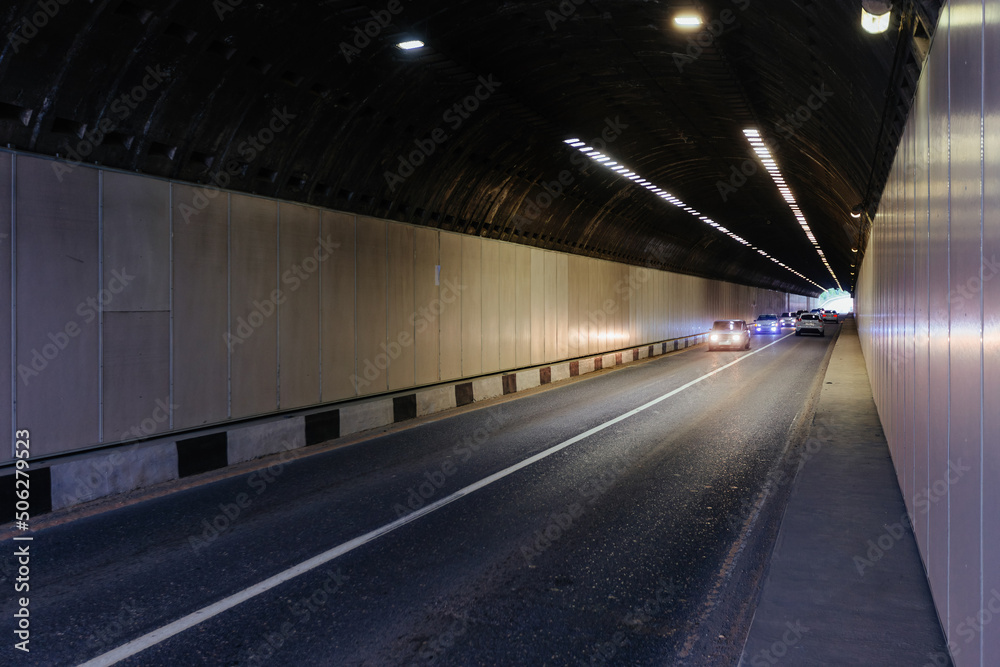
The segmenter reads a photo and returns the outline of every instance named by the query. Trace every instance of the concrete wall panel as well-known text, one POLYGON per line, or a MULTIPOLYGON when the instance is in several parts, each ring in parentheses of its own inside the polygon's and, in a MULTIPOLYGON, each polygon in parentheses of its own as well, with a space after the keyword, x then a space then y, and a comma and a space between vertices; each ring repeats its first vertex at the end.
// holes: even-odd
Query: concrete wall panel
POLYGON ((229 417, 229 366, 226 336, 229 332, 228 255, 228 196, 222 195, 207 199, 202 188, 174 184, 172 193, 173 247, 173 401, 176 405, 174 428, 186 428, 224 421, 229 417))
POLYGON ((523 367, 531 365, 532 361, 532 256, 530 247, 517 246, 515 250, 516 268, 516 277, 515 358, 515 367, 523 367))
POLYGON ((531 301, 530 364, 540 364, 545 362, 545 277, 544 262, 545 252, 531 247, 530 252, 530 297, 531 301))
POLYGON ((231 198, 230 269, 230 331, 227 338, 231 367, 232 418, 239 418, 271 412, 278 408, 278 306, 274 297, 279 286, 278 247, 278 205, 272 200, 233 194, 231 198))
POLYGON ((329 253, 320 235, 320 210, 284 202, 279 209, 279 232, 280 288, 284 301, 279 306, 279 356, 280 404, 283 410, 317 404, 321 401, 320 381, 320 263, 329 253))
POLYGON ((557 256, 550 252, 543 252, 544 285, 544 362, 550 362, 558 359, 558 307, 559 303, 558 284, 558 263, 557 256))
POLYGON ((100 442, 99 349, 101 303, 108 305, 128 287, 112 292, 114 286, 102 284, 99 257, 99 171, 80 166, 57 176, 54 162, 18 155, 16 165, 16 298, 17 428, 31 430, 33 457, 100 442))
POLYGON ((321 233, 324 240, 332 248, 330 257, 324 259, 321 270, 322 284, 322 380, 323 402, 356 396, 363 380, 356 366, 356 220, 354 215, 332 212, 323 212, 321 233))
POLYGON ((358 216, 357 221, 357 327, 356 331, 358 376, 366 381, 360 385, 359 396, 384 392, 388 389, 387 371, 389 360, 387 353, 387 221, 358 216))

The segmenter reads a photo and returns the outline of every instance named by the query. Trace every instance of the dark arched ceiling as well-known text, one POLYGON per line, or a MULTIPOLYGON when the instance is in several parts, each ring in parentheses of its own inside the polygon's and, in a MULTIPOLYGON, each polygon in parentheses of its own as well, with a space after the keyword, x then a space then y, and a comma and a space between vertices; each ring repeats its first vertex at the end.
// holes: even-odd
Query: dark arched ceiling
POLYGON ((768 174, 760 167, 736 191, 720 188, 749 157, 743 130, 753 126, 774 143, 774 156, 842 287, 850 289, 861 228, 847 213, 861 201, 873 213, 895 150, 940 4, 934 0, 895 0, 892 28, 881 36, 860 30, 860 0, 573 0, 488 2, 484 0, 301 1, 289 0, 34 0, 13 3, 1 17, 6 38, 0 58, 0 139, 11 147, 42 154, 81 157, 104 165, 489 237, 805 294, 836 285, 768 174), (803 275, 808 282, 611 170, 582 159, 564 140, 598 138, 611 125, 617 135, 604 152, 803 275), (718 31, 683 32, 671 22, 680 10, 694 10, 718 31), (403 180, 388 177, 419 144, 435 150, 403 180), (460 114, 448 110, 479 90, 478 108, 460 114), (426 42, 424 49, 402 52, 394 44, 411 35, 426 42))

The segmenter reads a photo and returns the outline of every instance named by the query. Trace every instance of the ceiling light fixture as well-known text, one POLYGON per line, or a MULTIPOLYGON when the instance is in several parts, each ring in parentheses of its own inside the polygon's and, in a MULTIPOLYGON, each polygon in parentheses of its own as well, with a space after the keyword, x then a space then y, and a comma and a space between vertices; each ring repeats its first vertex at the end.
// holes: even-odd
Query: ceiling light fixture
POLYGON ((861 218, 863 209, 863 207, 860 203, 851 210, 850 214, 852 218, 857 219, 861 218))
POLYGON ((888 29, 891 17, 891 1, 885 0, 862 0, 862 7, 861 24, 863 29, 868 32, 874 34, 883 33, 888 29))
POLYGON ((767 171, 774 181, 783 198, 789 205, 790 209, 802 228, 807 238, 813 245, 822 262, 834 280, 838 289, 842 288, 823 251, 812 232, 794 197, 778 169, 776 163, 762 139, 758 130, 750 128, 743 131, 747 139, 759 156, 767 171))
POLYGON ((424 47, 425 45, 423 41, 417 40, 408 40, 396 44, 397 48, 404 50, 412 50, 424 47))
POLYGON ((612 171, 620 174, 642 186, 657 196, 688 213, 716 230, 729 236, 735 241, 756 251, 764 257, 809 283, 822 290, 822 286, 771 256, 763 250, 753 246, 750 242, 691 207, 673 195, 629 170, 621 171, 622 167, 603 154, 587 146, 577 138, 563 140, 569 146, 575 148, 601 166, 608 167, 612 171))
POLYGON ((674 17, 674 22, 677 26, 688 29, 700 27, 702 24, 702 20, 699 16, 691 14, 682 14, 674 17))

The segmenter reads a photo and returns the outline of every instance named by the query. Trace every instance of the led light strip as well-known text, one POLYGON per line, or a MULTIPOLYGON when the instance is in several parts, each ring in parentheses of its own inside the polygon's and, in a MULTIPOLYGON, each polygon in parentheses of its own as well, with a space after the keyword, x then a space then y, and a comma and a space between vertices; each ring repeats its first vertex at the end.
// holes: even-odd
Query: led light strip
POLYGON ((663 199, 688 213, 718 231, 727 235, 741 244, 749 247, 776 264, 822 290, 825 288, 783 263, 763 250, 753 245, 748 241, 689 206, 679 199, 648 181, 629 169, 615 162, 611 158, 592 148, 577 138, 564 140, 566 144, 577 149, 596 163, 606 167, 646 188, 663 199))
POLYGON ((777 167, 777 165, 765 143, 762 139, 758 130, 752 129, 747 129, 743 131, 753 149, 774 181, 783 197, 788 204, 796 219, 803 229, 808 240, 812 243, 824 265, 834 280, 838 289, 842 289, 838 280, 797 203, 788 186, 777 167))

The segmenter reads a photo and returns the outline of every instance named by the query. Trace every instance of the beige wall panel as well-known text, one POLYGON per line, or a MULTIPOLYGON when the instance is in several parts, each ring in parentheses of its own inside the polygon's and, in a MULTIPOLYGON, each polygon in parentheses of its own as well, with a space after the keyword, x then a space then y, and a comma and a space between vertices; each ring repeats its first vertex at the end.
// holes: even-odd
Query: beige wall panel
MULTIPOLYGON (((103 290, 115 287, 102 281, 99 258, 99 178, 97 170, 80 166, 57 177, 55 168, 69 169, 60 163, 19 155, 17 159, 16 202, 16 338, 16 387, 17 427, 31 429, 31 456, 59 452, 80 444, 98 444, 100 436, 99 358, 100 306, 94 301, 103 290)), ((9 375, 0 380, 10 383, 9 375)))
POLYGON ((324 403, 357 395, 356 384, 360 384, 360 379, 356 375, 356 350, 355 346, 356 322, 355 304, 356 290, 355 260, 356 246, 356 224, 354 215, 334 212, 323 212, 321 236, 333 249, 331 256, 323 261, 321 272, 322 280, 322 386, 324 403))
POLYGON ((231 416, 237 418, 270 412, 278 409, 278 324, 277 309, 272 300, 272 294, 278 287, 277 227, 278 205, 275 201, 233 194, 231 198, 230 333, 228 340, 231 362, 231 416))
POLYGON ((299 205, 282 203, 279 212, 279 231, 280 289, 284 300, 279 309, 279 353, 280 407, 286 409, 315 405, 320 401, 320 262, 329 252, 320 238, 320 210, 299 205))
POLYGON ((568 255, 562 254, 556 254, 557 264, 557 334, 558 340, 555 358, 560 360, 568 358, 569 302, 568 269, 568 255))
POLYGON ((600 350, 601 333, 599 315, 595 310, 595 305, 599 303, 600 260, 588 259, 588 289, 584 314, 588 331, 588 339, 587 354, 597 354, 600 350))
POLYGON ((543 252, 544 288, 544 362, 551 362, 557 360, 558 345, 558 259, 556 254, 551 252, 543 252))
POLYGON ((508 243, 499 243, 499 328, 499 349, 500 367, 505 370, 515 367, 516 363, 517 290, 517 259, 516 246, 508 243))
POLYGON ((568 305, 568 335, 567 356, 571 358, 581 356, 580 347, 580 326, 581 322, 580 307, 580 285, 585 273, 581 263, 582 258, 570 254, 567 258, 568 270, 568 293, 567 297, 568 305))
POLYGON ((438 230, 416 227, 414 231, 415 256, 414 261, 414 293, 416 318, 415 323, 415 379, 417 385, 433 384, 440 380, 439 350, 441 305, 439 287, 436 283, 439 261, 440 239, 438 230))
POLYGON ((531 276, 532 274, 531 249, 527 247, 516 246, 516 307, 517 311, 516 320, 516 340, 515 355, 516 367, 523 367, 531 365, 532 306, 531 276))
POLYGON ((388 389, 387 373, 388 357, 387 352, 387 221, 358 216, 357 224, 357 375, 366 382, 359 382, 359 396, 384 392, 388 389))
POLYGON ((186 428, 219 422, 229 418, 229 372, 228 349, 225 335, 228 331, 228 197, 224 194, 205 199, 208 205, 185 221, 184 213, 201 198, 205 197, 203 189, 184 185, 174 185, 172 195, 173 217, 173 339, 174 345, 173 368, 173 401, 176 405, 174 428, 186 428))
POLYGON ((482 238, 462 235, 462 275, 465 288, 462 295, 462 376, 467 377, 482 374, 482 238))
POLYGON ((388 270, 389 274, 388 307, 388 327, 390 364, 388 370, 389 390, 415 386, 415 350, 414 346, 415 324, 415 266, 415 227, 389 222, 388 227, 388 270))
POLYGON ((462 236, 450 233, 440 233, 440 261, 441 265, 439 294, 442 304, 440 335, 440 352, 441 380, 449 380, 461 377, 462 367, 462 310, 465 288, 464 278, 462 274, 462 236))
POLYGON ((499 347, 500 331, 500 305, 499 291, 500 285, 499 254, 500 242, 483 239, 482 244, 482 346, 482 373, 496 373, 500 367, 499 347))
POLYGON ((545 288, 544 251, 534 248, 530 249, 531 261, 530 277, 531 283, 531 356, 530 365, 545 363, 545 288))

